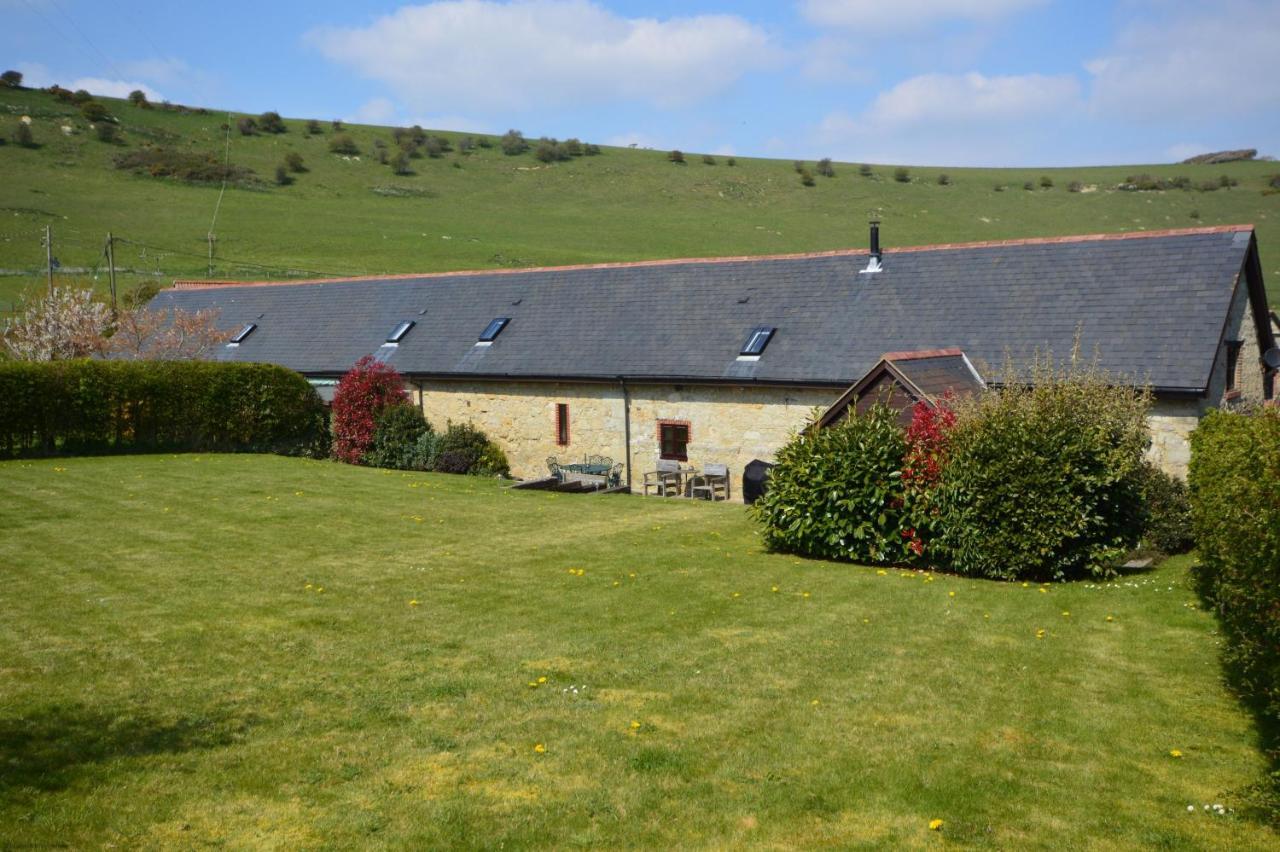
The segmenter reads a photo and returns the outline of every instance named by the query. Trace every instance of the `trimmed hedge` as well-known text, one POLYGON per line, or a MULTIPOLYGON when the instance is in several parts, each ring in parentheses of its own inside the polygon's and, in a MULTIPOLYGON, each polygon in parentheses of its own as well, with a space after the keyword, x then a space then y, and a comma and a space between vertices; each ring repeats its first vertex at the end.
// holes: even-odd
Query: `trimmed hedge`
POLYGON ((1263 735, 1273 763, 1276 815, 1280 817, 1280 411, 1268 410, 1252 415, 1211 411, 1191 436, 1192 455, 1189 476, 1194 530, 1200 558, 1196 571, 1201 590, 1216 612, 1226 639, 1223 658, 1231 683, 1259 714, 1263 735))
POLYGON ((274 365, 181 361, 124 361, 70 360, 46 362, 0 362, 0 457, 117 452, 177 451, 244 451, 325 456, 328 449, 328 425, 324 405, 302 375, 274 365))

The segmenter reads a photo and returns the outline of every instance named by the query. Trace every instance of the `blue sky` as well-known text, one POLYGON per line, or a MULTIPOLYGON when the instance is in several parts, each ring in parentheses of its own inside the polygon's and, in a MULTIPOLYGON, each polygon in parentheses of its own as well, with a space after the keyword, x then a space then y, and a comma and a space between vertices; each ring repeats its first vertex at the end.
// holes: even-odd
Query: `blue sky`
POLYGON ((493 132, 515 127, 530 135, 742 155, 934 165, 1060 165, 1168 162, 1205 150, 1256 146, 1263 154, 1280 154, 1280 0, 1117 0, 804 0, 736 4, 717 0, 550 0, 338 3, 331 0, 185 3, 0 0, 0 65, 24 71, 29 85, 59 84, 114 95, 139 87, 173 102, 252 112, 274 109, 286 115, 493 132))

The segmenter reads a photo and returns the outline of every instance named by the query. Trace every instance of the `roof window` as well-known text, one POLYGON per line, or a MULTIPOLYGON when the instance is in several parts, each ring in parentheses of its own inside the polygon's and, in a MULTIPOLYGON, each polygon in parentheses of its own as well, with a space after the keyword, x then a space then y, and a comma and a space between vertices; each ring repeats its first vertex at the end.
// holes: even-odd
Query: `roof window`
POLYGON ((387 336, 384 343, 388 344, 397 345, 408 332, 416 323, 410 319, 397 324, 387 336))
POLYGON ((501 317, 494 319, 489 323, 481 334, 478 340, 478 344, 486 345, 491 344, 496 337, 500 334, 510 321, 510 318, 501 317))
POLYGON ((227 345, 230 346, 239 346, 258 326, 254 323, 247 323, 231 338, 227 345))
POLYGON ((767 346, 775 332, 777 328, 766 326, 758 326, 751 331, 739 355, 739 359, 757 360, 767 346))

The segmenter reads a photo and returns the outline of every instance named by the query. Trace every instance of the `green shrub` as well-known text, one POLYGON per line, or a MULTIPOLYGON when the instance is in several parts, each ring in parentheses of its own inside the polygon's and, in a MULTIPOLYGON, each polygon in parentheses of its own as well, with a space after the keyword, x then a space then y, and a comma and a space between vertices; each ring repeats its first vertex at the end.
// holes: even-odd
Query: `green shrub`
POLYGON ((908 169, 904 167, 899 167, 894 169, 894 180, 901 183, 910 183, 910 174, 908 169))
POLYGON ((863 177, 871 177, 873 173, 872 167, 868 164, 859 164, 858 171, 859 175, 863 177))
POLYGON ((799 173, 802 186, 811 187, 815 185, 815 180, 813 174, 806 168, 802 168, 799 173))
POLYGON ((101 122, 95 126, 96 135, 98 140, 110 144, 115 144, 118 140, 118 128, 114 124, 107 122, 101 122))
POLYGON ((318 120, 311 119, 306 122, 306 128, 308 135, 319 135, 323 133, 323 130, 318 120))
POLYGON ((303 157, 298 152, 290 152, 285 155, 284 162, 289 171, 296 173, 306 173, 308 170, 304 163, 303 157))
POLYGON ((1190 500, 1186 483, 1147 462, 1140 469, 1140 481, 1144 518, 1142 540, 1143 546, 1166 554, 1185 553, 1194 545, 1190 500))
POLYGON ((80 109, 82 116, 88 121, 93 122, 108 121, 110 114, 106 107, 98 101, 88 100, 81 104, 80 109))
MULTIPOLYGON (((438 457, 436 469, 442 472, 459 473, 479 473, 481 462, 485 457, 490 443, 485 433, 470 423, 455 424, 450 423, 441 438, 438 449, 438 457)), ((505 473, 505 470, 494 471, 494 473, 505 473)))
POLYGON ((151 105, 144 91, 139 89, 135 89, 128 94, 128 99, 131 104, 142 109, 149 109, 151 105))
POLYGON ((22 88, 23 74, 15 70, 7 70, 0 74, 0 86, 15 88, 22 88))
POLYGON ((257 120, 258 127, 262 132, 267 133, 279 134, 287 132, 287 127, 279 113, 274 111, 269 111, 261 114, 257 120))
POLYGON ((683 152, 677 149, 674 149, 668 153, 667 158, 670 162, 683 165, 686 161, 683 152))
POLYGON ((1001 391, 982 394, 961 407, 959 422, 951 435, 950 458, 933 499, 940 512, 938 547, 952 568, 961 573, 1001 579, 1059 580, 1110 576, 1123 555, 1137 544, 1141 525, 1140 472, 1148 438, 1145 416, 1150 404, 1149 393, 1095 371, 1057 368, 1048 359, 1036 365, 1029 376, 1016 376, 1009 369, 1001 391))
POLYGON ((426 471, 434 470, 440 453, 440 447, 442 436, 430 429, 428 423, 428 429, 420 434, 414 446, 410 467, 415 470, 426 471))
POLYGON ((835 177, 835 171, 831 158, 823 158, 817 162, 816 170, 819 175, 829 178, 835 177))
POLYGON ((939 186, 948 186, 952 184, 952 180, 949 174, 945 173, 938 174, 937 182, 939 186))
POLYGON ((372 445, 365 457, 365 463, 371 466, 404 470, 415 469, 416 465, 418 443, 422 435, 433 431, 417 406, 409 404, 388 406, 377 415, 372 445))
POLYGON ((303 376, 275 365, 192 361, 122 361, 72 360, 48 362, 0 362, 0 454, 4 457, 112 452, 181 451, 249 451, 324 456, 328 450, 328 422, 323 404, 303 376))
POLYGON ((1050 189, 1054 187, 1054 181, 1049 175, 1044 175, 1040 177, 1039 182, 1040 187, 1046 189, 1050 189))
POLYGON ((906 520, 904 483, 901 474, 907 443, 894 411, 878 405, 866 414, 852 417, 824 429, 813 429, 797 434, 777 452, 777 463, 770 473, 769 491, 751 507, 754 515, 763 527, 763 541, 769 549, 825 558, 881 563, 903 560, 906 552, 902 533, 906 520))
POLYGON ((1210 411, 1192 435, 1189 479, 1195 537, 1200 558, 1196 573, 1202 591, 1218 617, 1226 640, 1222 656, 1230 683, 1258 714, 1264 744, 1272 759, 1272 814, 1280 817, 1280 411, 1270 409, 1251 415, 1210 411))
POLYGON ((510 129, 500 138, 500 148, 505 155, 512 156, 521 154, 529 149, 529 145, 521 131, 514 129, 510 129))
POLYGON ((115 168, 156 177, 169 177, 193 183, 204 183, 215 184, 225 181, 234 185, 249 187, 257 183, 256 175, 251 169, 225 161, 216 155, 161 147, 144 147, 118 156, 113 160, 115 168))
POLYGON ((342 155, 358 155, 360 152, 359 148, 351 136, 344 134, 340 134, 333 137, 330 141, 329 148, 332 153, 342 155))
POLYGON ((491 441, 486 444, 485 448, 470 473, 481 476, 509 476, 510 469, 508 460, 503 450, 491 441))
POLYGON ((1079 193, 1083 191, 1084 187, 1083 182, 1076 180, 1070 181, 1067 188, 1070 193, 1079 193))

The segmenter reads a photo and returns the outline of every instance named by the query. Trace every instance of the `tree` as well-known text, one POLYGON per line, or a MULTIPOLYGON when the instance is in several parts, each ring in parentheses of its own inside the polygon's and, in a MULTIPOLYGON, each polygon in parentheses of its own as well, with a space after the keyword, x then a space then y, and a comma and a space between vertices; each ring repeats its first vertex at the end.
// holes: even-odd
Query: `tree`
POLYGON ((667 157, 669 162, 682 165, 685 164, 685 158, 683 152, 678 149, 674 149, 668 153, 667 157))
POLYGON ((344 134, 339 134, 331 139, 329 146, 331 152, 336 154, 347 155, 358 155, 360 152, 358 147, 350 135, 344 134))
POLYGON ((872 168, 869 164, 861 164, 858 169, 859 175, 863 177, 871 177, 873 173, 872 168))
POLYGON ((451 149, 448 143, 444 138, 437 136, 431 136, 426 138, 423 147, 430 158, 438 158, 451 149))
POLYGON ((202 358, 230 338, 230 332, 218 327, 219 313, 218 309, 205 309, 192 312, 178 309, 154 310, 136 302, 118 312, 113 332, 106 342, 106 350, 113 356, 131 360, 185 360, 202 358))
POLYGON ((7 70, 0 74, 0 85, 12 88, 20 88, 23 80, 23 74, 15 70, 7 70))
POLYGON ((517 155, 523 153, 529 149, 529 145, 521 131, 514 129, 510 129, 501 137, 500 146, 504 154, 509 155, 517 155))
POLYGON ((394 174, 401 176, 408 176, 414 174, 410 162, 410 158, 406 152, 402 151, 391 160, 391 166, 394 174))
POLYGON ((371 356, 363 356, 339 381, 332 404, 334 441, 333 454, 336 459, 353 464, 363 464, 365 455, 372 447, 378 416, 390 406, 410 404, 402 376, 394 369, 371 356))
POLYGON ((320 121, 313 119, 307 121, 306 126, 307 133, 310 135, 320 135, 323 131, 320 121))
POLYGON ((951 177, 946 173, 942 173, 938 175, 937 181, 938 185, 945 186, 951 185, 952 181, 951 177))
POLYGON ((576 138, 570 138, 563 143, 565 153, 572 157, 576 157, 583 156, 584 152, 584 147, 580 140, 576 138))
POLYGON ((106 343, 105 335, 111 324, 110 308, 94 299, 90 288, 64 286, 56 289, 24 307, 16 320, 11 322, 4 336, 5 347, 18 360, 45 361, 87 357, 102 352, 106 343))
POLYGON ((1039 183, 1042 188, 1048 189, 1054 187, 1054 181, 1049 175, 1045 175, 1041 177, 1039 183))
POLYGON ((92 100, 92 94, 87 90, 82 88, 74 91, 72 94, 72 101, 77 104, 82 104, 92 100))
POLYGON ((268 111, 261 114, 258 118, 258 125, 261 131, 266 133, 279 134, 287 132, 287 127, 279 113, 274 111, 268 111))
POLYGON ((339 132, 343 130, 343 122, 338 119, 333 119, 331 122, 331 127, 335 132, 339 132))
POLYGON ((150 108, 151 105, 145 93, 139 89, 135 89, 129 93, 128 98, 129 102, 135 106, 143 109, 150 108))
POLYGON ((298 173, 303 173, 309 171, 304 164, 303 158, 298 152, 291 152, 286 154, 284 160, 285 164, 291 172, 298 173))
POLYGON ((910 183, 910 174, 908 169, 904 167, 897 167, 894 171, 894 180, 901 183, 910 183))
POLYGON ((812 173, 806 168, 801 168, 799 172, 801 182, 803 186, 810 187, 815 186, 815 180, 812 173))
POLYGON ((253 117, 245 116, 238 119, 236 123, 236 127, 241 134, 247 136, 254 135, 257 130, 257 123, 253 117))
POLYGON ((702 161, 705 165, 709 165, 713 166, 716 165, 715 157, 709 154, 704 154, 702 157, 702 161))
POLYGON ((817 163, 816 170, 819 175, 829 178, 835 177, 835 172, 831 158, 823 158, 817 163))
POLYGON ((736 158, 732 157, 726 158, 726 165, 730 167, 736 167, 736 158))
POLYGON ((81 113, 85 119, 91 122, 96 122, 108 120, 109 116, 109 112, 105 106, 98 101, 89 100, 82 103, 80 107, 81 113))

